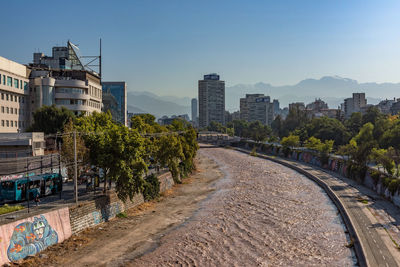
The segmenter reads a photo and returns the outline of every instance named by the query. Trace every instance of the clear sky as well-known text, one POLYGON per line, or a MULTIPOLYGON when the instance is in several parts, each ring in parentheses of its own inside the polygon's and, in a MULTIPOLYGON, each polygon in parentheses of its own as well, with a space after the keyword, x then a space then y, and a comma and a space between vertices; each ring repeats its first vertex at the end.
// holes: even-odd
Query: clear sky
POLYGON ((128 82, 129 90, 153 92, 162 95, 193 96, 197 95, 197 80, 207 73, 218 72, 227 84, 267 82, 276 85, 294 84, 303 79, 334 75, 355 79, 361 82, 400 82, 400 1, 354 0, 274 0, 156 0, 108 1, 93 0, 71 1, 44 1, 18 0, 2 2, 0 21, 0 56, 22 63, 32 62, 32 53, 38 50, 50 55, 52 46, 65 44, 68 39, 79 45, 83 56, 98 53, 98 41, 101 36, 103 43, 103 80, 124 80, 128 82))

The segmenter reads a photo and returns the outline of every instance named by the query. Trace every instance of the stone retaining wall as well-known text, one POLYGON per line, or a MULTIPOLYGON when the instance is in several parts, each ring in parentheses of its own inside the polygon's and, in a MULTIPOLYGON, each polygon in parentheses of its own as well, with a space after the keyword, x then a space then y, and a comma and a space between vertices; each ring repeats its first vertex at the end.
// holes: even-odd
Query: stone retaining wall
MULTIPOLYGON (((81 204, 77 207, 70 207, 70 216, 71 230, 73 234, 88 228, 110 220, 120 213, 144 203, 144 199, 142 194, 136 194, 132 200, 132 201, 128 199, 124 204, 121 200, 119 200, 115 192, 110 192, 107 196, 103 195, 94 200, 88 201, 81 204)), ((169 171, 158 176, 160 183, 160 194, 171 188, 175 184, 169 171)))

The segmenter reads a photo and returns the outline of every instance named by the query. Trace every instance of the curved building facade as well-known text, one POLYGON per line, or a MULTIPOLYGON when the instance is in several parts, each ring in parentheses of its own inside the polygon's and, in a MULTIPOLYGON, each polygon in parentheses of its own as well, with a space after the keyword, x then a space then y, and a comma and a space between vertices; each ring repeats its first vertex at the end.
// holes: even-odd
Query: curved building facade
POLYGON ((102 91, 100 82, 100 78, 93 74, 86 71, 76 70, 53 70, 37 69, 33 68, 31 74, 30 89, 31 103, 30 113, 31 111, 31 121, 34 111, 44 105, 56 105, 58 108, 63 106, 73 111, 77 115, 94 113, 94 111, 101 112, 102 104, 102 91))

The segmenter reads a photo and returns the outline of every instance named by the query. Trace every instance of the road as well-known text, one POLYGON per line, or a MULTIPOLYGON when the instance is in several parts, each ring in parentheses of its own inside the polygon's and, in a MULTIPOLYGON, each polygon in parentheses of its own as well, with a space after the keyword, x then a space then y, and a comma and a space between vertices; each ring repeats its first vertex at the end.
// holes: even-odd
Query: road
POLYGON ((381 224, 372 221, 368 214, 370 212, 365 205, 359 202, 358 199, 363 198, 369 198, 364 193, 338 178, 335 174, 329 173, 316 167, 299 162, 281 158, 277 158, 278 160, 289 163, 306 171, 317 177, 326 183, 340 199, 346 208, 356 230, 367 258, 367 262, 369 266, 399 266, 398 261, 399 256, 395 257, 390 253, 397 250, 393 250, 394 245, 389 235, 386 234, 381 224))

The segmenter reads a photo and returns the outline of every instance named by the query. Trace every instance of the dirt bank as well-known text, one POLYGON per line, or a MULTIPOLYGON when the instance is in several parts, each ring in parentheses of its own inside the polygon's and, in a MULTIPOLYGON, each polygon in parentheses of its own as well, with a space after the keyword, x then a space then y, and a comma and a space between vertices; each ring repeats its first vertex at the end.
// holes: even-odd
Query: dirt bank
POLYGON ((128 211, 128 218, 115 219, 110 222, 85 231, 60 244, 52 247, 37 256, 27 260, 17 266, 117 266, 122 265, 147 252, 155 249, 158 245, 160 238, 187 220, 198 207, 198 203, 209 195, 214 189, 211 184, 223 175, 214 161, 200 154, 197 158, 197 171, 189 178, 184 180, 183 184, 176 186, 157 201, 144 204, 137 208, 128 211))

